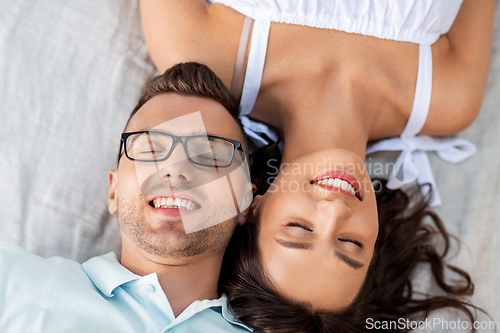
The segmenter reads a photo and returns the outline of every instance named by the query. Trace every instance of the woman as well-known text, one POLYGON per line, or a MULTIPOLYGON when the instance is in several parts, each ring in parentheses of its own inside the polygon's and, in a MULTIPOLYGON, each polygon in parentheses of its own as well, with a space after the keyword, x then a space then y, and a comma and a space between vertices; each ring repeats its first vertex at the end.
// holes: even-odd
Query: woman
MULTIPOLYGON (((403 182, 392 175, 389 185, 394 188, 409 180, 417 178, 416 169, 409 161, 410 152, 430 146, 426 135, 446 135, 458 132, 472 122, 479 110, 485 86, 488 69, 494 1, 394 1, 382 5, 363 1, 339 1, 324 3, 293 1, 260 2, 256 1, 226 1, 232 8, 219 4, 208 4, 204 1, 182 1, 140 0, 141 12, 145 37, 153 60, 161 72, 177 62, 194 61, 208 64, 241 101, 241 113, 276 128, 284 139, 282 165, 317 165, 317 159, 330 158, 335 161, 356 165, 359 173, 352 175, 360 182, 367 179, 363 165, 367 141, 402 135, 400 140, 406 150, 396 165, 403 168, 403 182), (244 15, 254 18, 253 25, 244 15), (239 76, 246 64, 246 74, 239 76)), ((340 245, 358 246, 357 258, 341 253, 346 261, 336 257, 336 267, 355 269, 338 281, 352 283, 341 290, 346 293, 334 298, 335 291, 329 290, 327 299, 322 298, 321 290, 312 290, 301 295, 291 290, 304 288, 279 279, 280 275, 289 275, 286 270, 271 272, 273 261, 259 242, 265 272, 282 296, 294 302, 309 304, 312 308, 343 313, 365 296, 362 291, 370 289, 373 273, 370 269, 388 258, 383 230, 407 208, 403 194, 396 192, 404 203, 391 212, 392 201, 378 201, 379 213, 389 209, 389 213, 380 214, 379 248, 375 247, 377 210, 374 191, 366 185, 363 201, 332 193, 341 186, 317 184, 319 174, 298 173, 303 176, 299 182, 312 186, 309 196, 312 208, 334 198, 332 207, 325 205, 339 225, 348 225, 349 234, 353 234, 346 212, 366 211, 370 233, 353 235, 366 241, 345 237, 338 227, 328 235, 340 245), (329 194, 324 197, 313 197, 322 191, 329 194)), ((258 204, 256 212, 261 228, 265 228, 266 212, 273 209, 273 199, 281 192, 265 194, 258 204)), ((315 281, 314 286, 325 284, 335 267, 308 267, 320 281, 315 281)), ((247 131, 258 146, 257 131, 272 137, 272 132, 244 118, 247 131)), ((302 229, 306 233, 318 228, 292 221, 286 228, 302 229)), ((429 214, 422 205, 415 214, 421 217, 429 214)), ((412 255, 432 256, 435 252, 423 250, 412 255)), ((411 311, 403 307, 401 316, 420 310, 417 305, 411 311)), ((426 310, 446 305, 442 302, 421 308, 426 310)), ((416 231, 404 240, 413 240, 418 236, 416 231)), ((420 226, 421 219, 413 218, 413 226, 420 226)), ((394 299, 384 305, 395 309, 394 299)), ((404 291, 397 288, 396 294, 403 298, 404 291)), ((444 149, 453 151, 454 141, 444 149)), ((349 171, 326 168, 323 172, 336 171, 349 171)), ((457 291, 467 293, 469 286, 457 291)), ((378 281, 385 286, 387 281, 378 281)))
MULTIPOLYGON (((419 184, 430 183, 435 186, 425 153, 417 150, 437 150, 441 156, 456 163, 474 152, 474 147, 462 141, 432 142, 426 135, 442 136, 456 133, 469 125, 478 113, 485 87, 490 55, 494 0, 482 1, 478 4, 472 0, 439 1, 435 0, 337 1, 324 2, 291 0, 216 0, 233 8, 218 3, 208 4, 203 0, 178 1, 144 0, 140 2, 144 33, 152 59, 159 70, 163 71, 178 62, 195 61, 208 65, 241 100, 241 114, 277 128, 284 140, 283 161, 288 162, 313 150, 329 149, 331 140, 344 136, 343 147, 364 157, 367 142, 402 135, 401 140, 386 142, 369 151, 384 149, 404 150, 389 181, 389 187, 395 188, 419 178, 419 184), (332 129, 333 123, 352 124, 351 128, 332 129), (404 176, 402 181, 395 177, 401 167, 404 176)), ((259 132, 272 138, 273 132, 243 116, 247 132, 257 145, 262 144, 259 132)), ((433 204, 440 204, 438 193, 433 192, 433 204)))
POLYGON ((220 290, 227 294, 229 302, 237 318, 258 331, 273 333, 320 332, 368 332, 383 328, 388 332, 406 332, 433 310, 451 306, 463 311, 472 324, 474 306, 461 298, 472 295, 474 288, 469 275, 459 268, 444 263, 451 239, 438 216, 430 210, 427 202, 414 187, 411 197, 400 190, 389 190, 384 181, 376 181, 374 190, 359 157, 337 149, 330 149, 303 156, 284 167, 265 194, 255 198, 253 208, 245 225, 238 227, 227 249, 220 281, 220 290), (438 296, 414 297, 412 279, 416 266, 428 263, 434 279, 443 293, 438 296), (355 195, 334 186, 324 185, 325 178, 346 179, 352 185, 355 195), (444 279, 448 271, 455 271, 457 279, 451 282, 444 279), (437 238, 444 243, 444 250, 438 251, 434 245, 437 238), (334 170, 330 164, 324 161, 335 160, 334 170), (414 322, 406 325, 408 317, 414 322), (347 175, 338 170, 345 169, 347 175))

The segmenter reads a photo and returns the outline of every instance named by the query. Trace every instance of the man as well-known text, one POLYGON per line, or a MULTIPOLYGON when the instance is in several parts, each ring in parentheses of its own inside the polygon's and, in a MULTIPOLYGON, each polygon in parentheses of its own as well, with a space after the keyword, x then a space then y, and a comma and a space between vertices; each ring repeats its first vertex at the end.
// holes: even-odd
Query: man
POLYGON ((248 207, 251 191, 246 164, 244 138, 238 119, 237 104, 219 79, 205 66, 193 63, 176 65, 148 84, 130 117, 122 137, 117 169, 109 172, 109 211, 117 214, 122 240, 121 263, 113 253, 91 259, 81 265, 62 258, 41 259, 16 247, 4 247, 0 252, 0 327, 3 332, 245 332, 250 329, 232 319, 225 297, 218 294, 217 287, 223 255, 236 224, 244 222, 244 210, 248 207))

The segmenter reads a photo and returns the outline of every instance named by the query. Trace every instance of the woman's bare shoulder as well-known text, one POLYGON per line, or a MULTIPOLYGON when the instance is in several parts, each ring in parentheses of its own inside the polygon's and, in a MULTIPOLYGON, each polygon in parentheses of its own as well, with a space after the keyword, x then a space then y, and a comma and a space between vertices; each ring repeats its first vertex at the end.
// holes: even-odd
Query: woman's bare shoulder
POLYGON ((438 135, 448 135, 461 131, 472 123, 478 114, 482 103, 488 74, 491 50, 492 31, 495 0, 464 0, 456 19, 449 32, 441 37, 432 47, 433 57, 433 90, 429 115, 421 134, 438 135))

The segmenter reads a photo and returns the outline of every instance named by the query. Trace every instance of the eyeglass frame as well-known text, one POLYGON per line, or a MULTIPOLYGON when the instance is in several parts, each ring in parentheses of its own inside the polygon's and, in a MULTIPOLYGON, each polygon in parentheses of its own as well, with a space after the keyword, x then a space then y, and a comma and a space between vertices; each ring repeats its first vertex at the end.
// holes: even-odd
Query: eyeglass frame
POLYGON ((161 162, 167 160, 170 156, 175 148, 178 142, 182 142, 183 147, 187 157, 189 161, 193 164, 208 167, 221 168, 225 168, 231 166, 234 161, 236 155, 236 151, 239 150, 244 153, 241 143, 238 141, 230 139, 217 136, 209 135, 200 135, 182 136, 178 136, 163 132, 155 131, 137 131, 133 132, 123 132, 121 135, 121 141, 118 162, 122 155, 122 146, 124 147, 123 150, 124 153, 127 158, 132 161, 145 162, 161 162), (211 138, 215 138, 224 140, 229 142, 233 144, 233 150, 232 157, 229 163, 225 165, 209 165, 194 161, 191 157, 187 148, 187 141, 191 138, 198 138, 196 137, 211 138), (174 140, 173 141, 170 150, 167 155, 163 158, 159 159, 147 160, 136 159, 132 158, 128 155, 126 144, 128 138, 133 135, 138 134, 143 134, 146 133, 151 133, 158 134, 170 137, 174 140))

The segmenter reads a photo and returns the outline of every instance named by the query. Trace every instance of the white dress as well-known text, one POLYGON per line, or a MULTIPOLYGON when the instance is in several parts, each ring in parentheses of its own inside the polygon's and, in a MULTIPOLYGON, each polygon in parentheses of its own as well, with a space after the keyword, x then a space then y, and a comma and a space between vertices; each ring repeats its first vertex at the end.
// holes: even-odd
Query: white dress
MULTIPOLYGON (((440 205, 441 201, 428 159, 426 151, 436 151, 440 157, 451 163, 459 163, 475 153, 476 149, 472 143, 458 138, 434 138, 429 136, 417 135, 423 127, 429 111, 432 88, 432 57, 431 46, 443 34, 447 33, 457 16, 462 0, 281 0, 212 0, 211 3, 219 3, 234 9, 254 20, 250 47, 240 105, 241 118, 246 133, 254 145, 261 146, 269 143, 268 138, 276 140, 276 135, 264 124, 253 121, 247 117, 253 108, 260 88, 266 53, 270 26, 271 22, 285 23, 338 30, 392 40, 415 43, 420 45, 418 71, 413 107, 410 117, 400 137, 379 141, 367 149, 367 154, 379 151, 402 151, 396 162, 388 181, 388 187, 394 189, 417 180, 419 184, 432 184, 432 206, 440 205), (398 173, 403 178, 397 178, 398 173)), ((423 187, 423 193, 427 195, 427 189, 423 187)))
POLYGON ((322 1, 318 0, 212 0, 213 3, 220 3, 256 20, 260 21, 277 22, 338 30, 400 41, 412 42, 418 44, 431 45, 443 34, 449 30, 460 8, 462 0, 326 0, 322 1))

